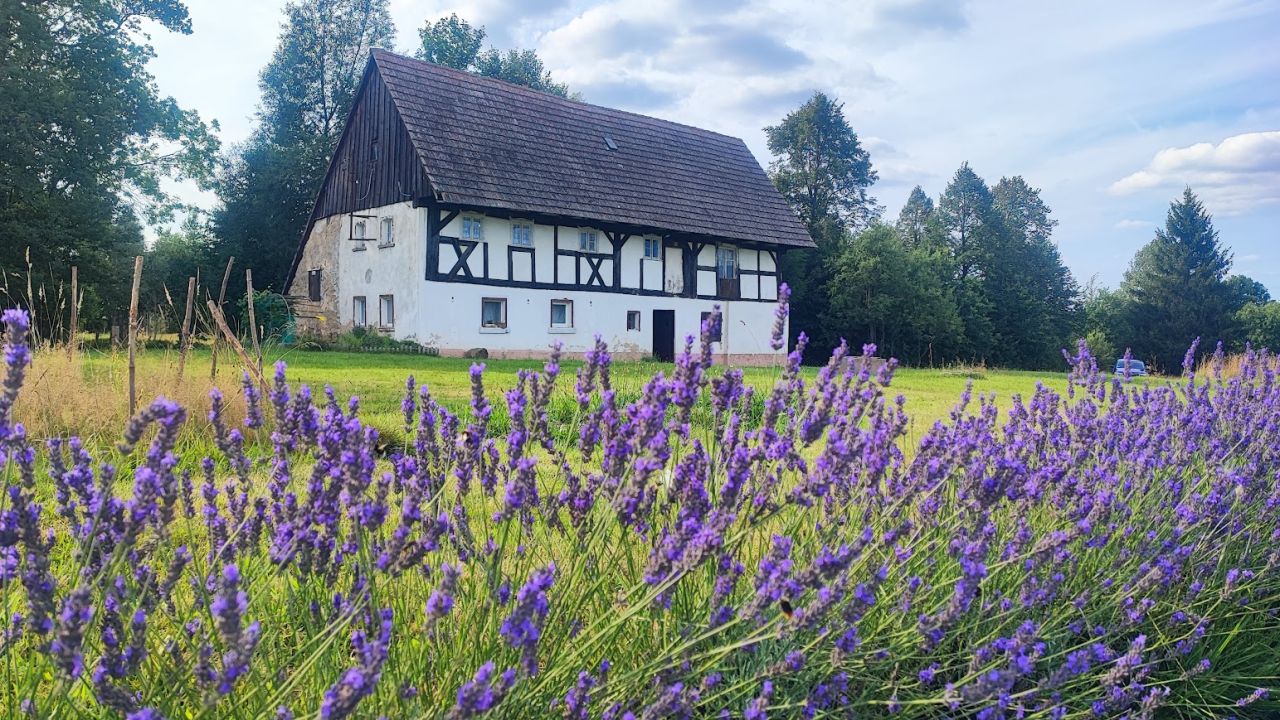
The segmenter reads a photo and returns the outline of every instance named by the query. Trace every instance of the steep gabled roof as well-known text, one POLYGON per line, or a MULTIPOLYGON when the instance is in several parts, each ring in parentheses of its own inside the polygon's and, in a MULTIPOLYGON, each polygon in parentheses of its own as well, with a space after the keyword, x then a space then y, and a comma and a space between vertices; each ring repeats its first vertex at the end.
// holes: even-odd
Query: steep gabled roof
POLYGON ((655 228, 668 231, 787 246, 813 247, 813 241, 742 140, 689 126, 622 111, 566 100, 530 89, 374 49, 372 60, 388 91, 434 190, 441 202, 655 228))

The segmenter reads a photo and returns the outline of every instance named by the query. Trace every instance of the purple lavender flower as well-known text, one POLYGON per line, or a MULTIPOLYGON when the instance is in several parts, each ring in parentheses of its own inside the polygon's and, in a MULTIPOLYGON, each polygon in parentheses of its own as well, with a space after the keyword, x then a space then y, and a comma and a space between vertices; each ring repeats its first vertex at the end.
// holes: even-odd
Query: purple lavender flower
POLYGON ((433 625, 439 620, 448 615, 454 605, 454 596, 457 590, 457 582, 460 575, 459 569, 453 564, 446 563, 441 566, 442 579, 439 586, 432 592, 426 604, 426 613, 429 625, 433 625))
POLYGON ((264 422, 261 405, 261 393, 246 370, 242 374, 242 390, 246 405, 246 413, 244 424, 246 428, 254 429, 262 427, 264 422))
POLYGON ((85 631, 94 614, 90 592, 87 587, 79 587, 71 592, 62 604, 54 637, 50 647, 50 652, 58 668, 68 677, 72 679, 79 678, 84 669, 83 646, 85 631))
POLYGON ((524 668, 529 675, 535 675, 538 669, 536 655, 537 645, 541 635, 541 628, 549 610, 547 592, 554 582, 555 567, 554 562, 543 569, 533 571, 527 583, 518 591, 515 606, 502 623, 499 632, 510 645, 521 650, 524 668))
POLYGON ((515 683, 516 675, 514 669, 508 669, 496 678, 492 677, 496 666, 489 660, 475 674, 473 679, 464 684, 458 691, 455 705, 446 716, 450 720, 460 720, 477 717, 490 711, 502 701, 515 683))
POLYGON ((376 637, 369 638, 363 630, 353 631, 351 641, 356 655, 359 660, 357 666, 347 669, 338 682, 325 691, 319 714, 322 720, 340 720, 351 715, 360 701, 372 693, 379 682, 383 665, 387 659, 392 635, 392 611, 388 608, 379 613, 379 625, 376 637))
POLYGON ((261 634, 261 628, 257 621, 244 625, 244 617, 248 607, 247 593, 240 589, 241 577, 237 565, 231 564, 224 567, 217 592, 210 604, 210 610, 214 618, 217 632, 223 646, 222 669, 216 678, 217 691, 223 695, 230 693, 238 679, 248 673, 251 659, 261 634))
POLYGON ((781 283, 778 288, 778 299, 775 311, 775 318, 771 336, 770 347, 776 351, 782 350, 785 346, 787 338, 787 321, 789 313, 789 303, 791 292, 788 283, 781 283))

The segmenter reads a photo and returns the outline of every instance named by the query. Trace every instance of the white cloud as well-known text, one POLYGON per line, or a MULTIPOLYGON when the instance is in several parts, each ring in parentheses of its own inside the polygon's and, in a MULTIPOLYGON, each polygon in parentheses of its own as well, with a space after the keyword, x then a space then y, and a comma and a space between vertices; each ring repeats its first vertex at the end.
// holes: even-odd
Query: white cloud
POLYGON ((1192 186, 1217 213, 1236 214, 1264 205, 1280 203, 1280 130, 1239 134, 1229 137, 1216 144, 1203 142, 1184 147, 1172 147, 1160 150, 1146 167, 1113 183, 1110 188, 1113 194, 1125 195, 1148 189, 1175 189, 1182 186, 1192 186))
POLYGON ((1114 228, 1124 230, 1149 228, 1154 224, 1150 221, 1134 219, 1124 219, 1115 223, 1114 228))

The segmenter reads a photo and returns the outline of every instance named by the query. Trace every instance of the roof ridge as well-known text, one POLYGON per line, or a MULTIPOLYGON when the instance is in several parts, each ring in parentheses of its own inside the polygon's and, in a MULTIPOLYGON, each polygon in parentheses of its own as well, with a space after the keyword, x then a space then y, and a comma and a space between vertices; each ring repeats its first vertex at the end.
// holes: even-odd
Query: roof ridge
POLYGON ((419 65, 468 82, 485 84, 504 90, 579 109, 585 109, 629 116, 648 122, 678 127, 745 145, 745 141, 739 137, 689 124, 599 104, 565 98, 521 85, 405 55, 381 47, 372 47, 370 56, 376 62, 379 56, 385 56, 414 65, 419 65))

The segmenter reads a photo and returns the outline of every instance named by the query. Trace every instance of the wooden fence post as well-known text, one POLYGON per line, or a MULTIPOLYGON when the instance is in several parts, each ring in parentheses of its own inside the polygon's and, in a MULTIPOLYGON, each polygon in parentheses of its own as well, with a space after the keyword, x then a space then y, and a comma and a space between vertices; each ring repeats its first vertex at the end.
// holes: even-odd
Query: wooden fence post
POLYGON ((225 320, 223 314, 210 299, 207 304, 214 321, 233 350, 240 358, 252 377, 263 391, 264 396, 271 392, 271 388, 267 383, 264 376, 249 356, 240 342, 231 331, 225 320))
MULTIPOLYGON (((217 303, 217 307, 220 313, 225 301, 226 290, 234 261, 234 256, 229 256, 225 270, 217 303)), ((219 338, 219 334, 215 331, 213 335, 211 347, 211 379, 216 379, 219 338)))
POLYGON ((128 381, 130 417, 136 413, 136 345, 138 325, 137 321, 141 276, 143 264, 143 256, 139 255, 135 257, 131 299, 130 304, 128 334, 128 381))
POLYGON ((184 318, 180 335, 180 353, 177 374, 177 378, 180 384, 183 378, 185 363, 191 342, 191 328, 194 300, 196 292, 196 277, 190 276, 188 282, 188 286, 184 318))
POLYGON ((71 268, 71 301, 70 324, 68 340, 68 358, 74 358, 77 349, 78 341, 78 308, 79 304, 78 283, 78 266, 74 265, 71 268))
POLYGON ((258 327, 256 323, 255 310, 255 299, 251 269, 247 268, 245 272, 246 281, 248 318, 252 340, 252 344, 255 354, 259 375, 262 375, 263 365, 262 353, 259 341, 258 327))

